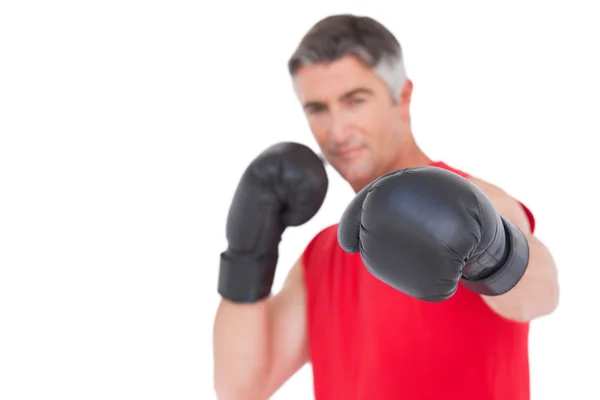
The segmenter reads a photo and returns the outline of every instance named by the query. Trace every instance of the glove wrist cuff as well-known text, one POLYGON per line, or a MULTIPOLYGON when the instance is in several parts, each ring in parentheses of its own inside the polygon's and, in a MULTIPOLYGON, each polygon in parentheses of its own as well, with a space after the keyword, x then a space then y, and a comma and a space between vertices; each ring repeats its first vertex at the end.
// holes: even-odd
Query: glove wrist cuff
POLYGON ((275 273, 278 256, 278 254, 261 256, 251 255, 241 255, 229 250, 222 253, 220 257, 220 265, 218 281, 218 293, 224 298, 230 301, 238 303, 252 303, 263 299, 270 295, 275 273))
POLYGON ((502 265, 498 267, 494 273, 481 279, 471 280, 464 278, 460 279, 465 287, 479 294, 491 296, 495 296, 503 294, 511 290, 521 279, 527 267, 529 259, 529 249, 526 237, 520 230, 509 221, 501 217, 505 232, 506 257, 502 265))

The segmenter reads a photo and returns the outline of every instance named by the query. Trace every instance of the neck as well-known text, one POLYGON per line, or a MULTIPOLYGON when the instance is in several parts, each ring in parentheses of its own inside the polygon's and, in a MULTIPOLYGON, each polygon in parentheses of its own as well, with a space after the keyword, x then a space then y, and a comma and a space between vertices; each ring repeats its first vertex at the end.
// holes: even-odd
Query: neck
POLYGON ((382 174, 402 169, 423 166, 430 164, 432 161, 421 149, 416 142, 409 125, 406 129, 407 133, 404 137, 400 144, 400 149, 394 158, 394 161, 387 166, 386 170, 382 171, 382 174))
MULTIPOLYGON (((380 172, 378 177, 390 172, 402 169, 429 165, 433 160, 428 157, 419 147, 414 140, 409 140, 401 146, 402 149, 395 158, 394 162, 380 172)), ((353 190, 357 193, 363 188, 372 182, 372 180, 367 182, 354 182, 350 184, 353 190)))
POLYGON ((385 173, 401 169, 423 166, 430 164, 432 161, 418 146, 415 142, 405 145, 404 145, 402 150, 396 159, 394 163, 393 162, 385 173))

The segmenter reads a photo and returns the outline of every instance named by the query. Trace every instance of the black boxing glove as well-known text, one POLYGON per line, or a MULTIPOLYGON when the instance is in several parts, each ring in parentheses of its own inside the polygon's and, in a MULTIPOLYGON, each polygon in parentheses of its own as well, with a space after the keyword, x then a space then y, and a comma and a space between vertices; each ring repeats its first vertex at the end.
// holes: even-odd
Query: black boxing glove
POLYGON ((528 242, 522 232, 499 214, 485 193, 468 180, 452 172, 436 167, 418 167, 396 171, 382 176, 360 191, 345 210, 338 227, 338 241, 342 248, 349 253, 360 252, 366 268, 377 278, 400 291, 415 298, 427 301, 442 301, 451 297, 456 291, 460 280, 471 291, 490 296, 503 294, 515 286, 523 275, 527 267, 529 256, 528 242))
POLYGON ((235 193, 227 218, 226 233, 228 244, 227 250, 221 254, 218 287, 219 294, 230 301, 239 302, 255 302, 268 296, 271 290, 278 258, 278 248, 282 234, 287 227, 304 224, 314 216, 323 204, 328 187, 328 179, 323 162, 311 149, 301 144, 284 142, 269 147, 251 162, 243 174, 235 193))

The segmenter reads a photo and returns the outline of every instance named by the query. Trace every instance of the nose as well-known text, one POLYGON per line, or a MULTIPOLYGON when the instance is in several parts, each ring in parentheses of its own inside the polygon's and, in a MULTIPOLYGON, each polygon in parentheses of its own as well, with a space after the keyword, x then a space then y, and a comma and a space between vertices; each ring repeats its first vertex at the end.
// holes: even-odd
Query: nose
POLYGON ((347 142, 350 136, 350 131, 349 126, 346 120, 340 112, 336 115, 332 115, 331 128, 331 138, 334 144, 341 144, 347 142))

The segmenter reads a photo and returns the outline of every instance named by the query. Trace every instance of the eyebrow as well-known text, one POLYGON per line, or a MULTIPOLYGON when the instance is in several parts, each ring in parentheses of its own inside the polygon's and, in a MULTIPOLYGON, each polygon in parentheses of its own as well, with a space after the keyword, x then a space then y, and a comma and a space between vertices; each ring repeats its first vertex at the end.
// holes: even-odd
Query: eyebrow
MULTIPOLYGON (((339 100, 345 100, 354 96, 354 95, 361 94, 372 95, 374 94, 373 90, 363 87, 358 87, 347 92, 340 96, 339 100)), ((306 102, 303 106, 304 109, 306 109, 323 106, 326 104, 324 102, 316 101, 309 101, 311 102, 306 102)))

